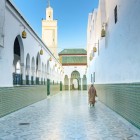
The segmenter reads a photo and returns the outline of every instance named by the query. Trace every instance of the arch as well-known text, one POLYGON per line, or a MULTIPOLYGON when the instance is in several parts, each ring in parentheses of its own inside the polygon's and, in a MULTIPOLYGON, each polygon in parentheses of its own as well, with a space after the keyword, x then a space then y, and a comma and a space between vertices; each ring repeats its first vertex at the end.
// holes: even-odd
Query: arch
POLYGON ((73 71, 71 74, 71 78, 79 79, 80 77, 80 73, 77 71, 73 71))
POLYGON ((18 37, 17 35, 14 41, 13 50, 13 84, 16 85, 21 85, 22 83, 22 76, 24 73, 24 49, 22 40, 19 34, 18 37))
MULTIPOLYGON (((16 37, 14 43, 14 50, 13 48, 14 55, 17 54, 15 55, 19 55, 20 59, 20 63, 23 64, 24 64, 24 47, 21 36, 19 35, 17 36, 16 37)), ((15 56, 14 57, 15 59, 15 56)))
POLYGON ((36 59, 36 66, 37 70, 41 70, 41 61, 40 54, 38 52, 36 59))
POLYGON ((80 90, 81 88, 81 84, 80 86, 81 81, 80 74, 79 72, 75 70, 75 72, 74 70, 71 74, 71 76, 70 89, 73 90, 80 90))

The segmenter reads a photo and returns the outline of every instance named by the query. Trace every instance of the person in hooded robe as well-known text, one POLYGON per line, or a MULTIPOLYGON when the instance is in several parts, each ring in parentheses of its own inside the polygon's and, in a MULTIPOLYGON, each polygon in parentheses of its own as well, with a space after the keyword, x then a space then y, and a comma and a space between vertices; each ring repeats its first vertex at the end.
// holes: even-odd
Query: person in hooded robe
POLYGON ((92 83, 88 91, 88 97, 90 106, 94 106, 95 102, 95 97, 97 97, 96 90, 94 86, 93 85, 92 83))

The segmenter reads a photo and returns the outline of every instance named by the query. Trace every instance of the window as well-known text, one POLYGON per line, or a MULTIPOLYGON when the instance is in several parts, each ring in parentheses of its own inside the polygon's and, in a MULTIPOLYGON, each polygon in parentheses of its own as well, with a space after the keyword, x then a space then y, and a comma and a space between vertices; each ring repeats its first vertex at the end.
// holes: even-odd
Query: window
POLYGON ((117 5, 114 10, 114 14, 115 24, 116 24, 118 19, 117 18, 117 5))

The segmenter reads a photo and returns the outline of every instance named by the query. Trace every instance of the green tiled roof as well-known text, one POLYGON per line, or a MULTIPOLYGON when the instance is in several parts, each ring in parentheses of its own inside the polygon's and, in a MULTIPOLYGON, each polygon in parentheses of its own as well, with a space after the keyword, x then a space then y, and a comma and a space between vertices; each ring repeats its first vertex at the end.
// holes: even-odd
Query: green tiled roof
POLYGON ((65 49, 58 54, 60 55, 71 54, 69 55, 74 54, 76 54, 74 55, 79 54, 87 54, 87 51, 83 49, 65 49))
POLYGON ((62 65, 65 64, 87 64, 87 56, 63 56, 62 59, 62 65))

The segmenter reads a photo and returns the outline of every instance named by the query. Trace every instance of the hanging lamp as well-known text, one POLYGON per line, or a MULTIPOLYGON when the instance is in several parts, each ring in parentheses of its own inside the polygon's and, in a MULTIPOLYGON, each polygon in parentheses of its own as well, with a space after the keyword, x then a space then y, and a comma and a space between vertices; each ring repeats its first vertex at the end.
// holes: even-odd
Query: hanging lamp
POLYGON ((43 55, 43 49, 41 47, 40 54, 41 55, 43 55))
POLYGON ((27 34, 25 30, 25 26, 24 29, 22 33, 22 38, 25 39, 27 38, 27 34))
POLYGON ((97 52, 97 48, 95 47, 93 47, 93 52, 97 52))
POLYGON ((104 30, 104 26, 102 26, 101 35, 101 37, 105 37, 106 33, 105 28, 104 30))

